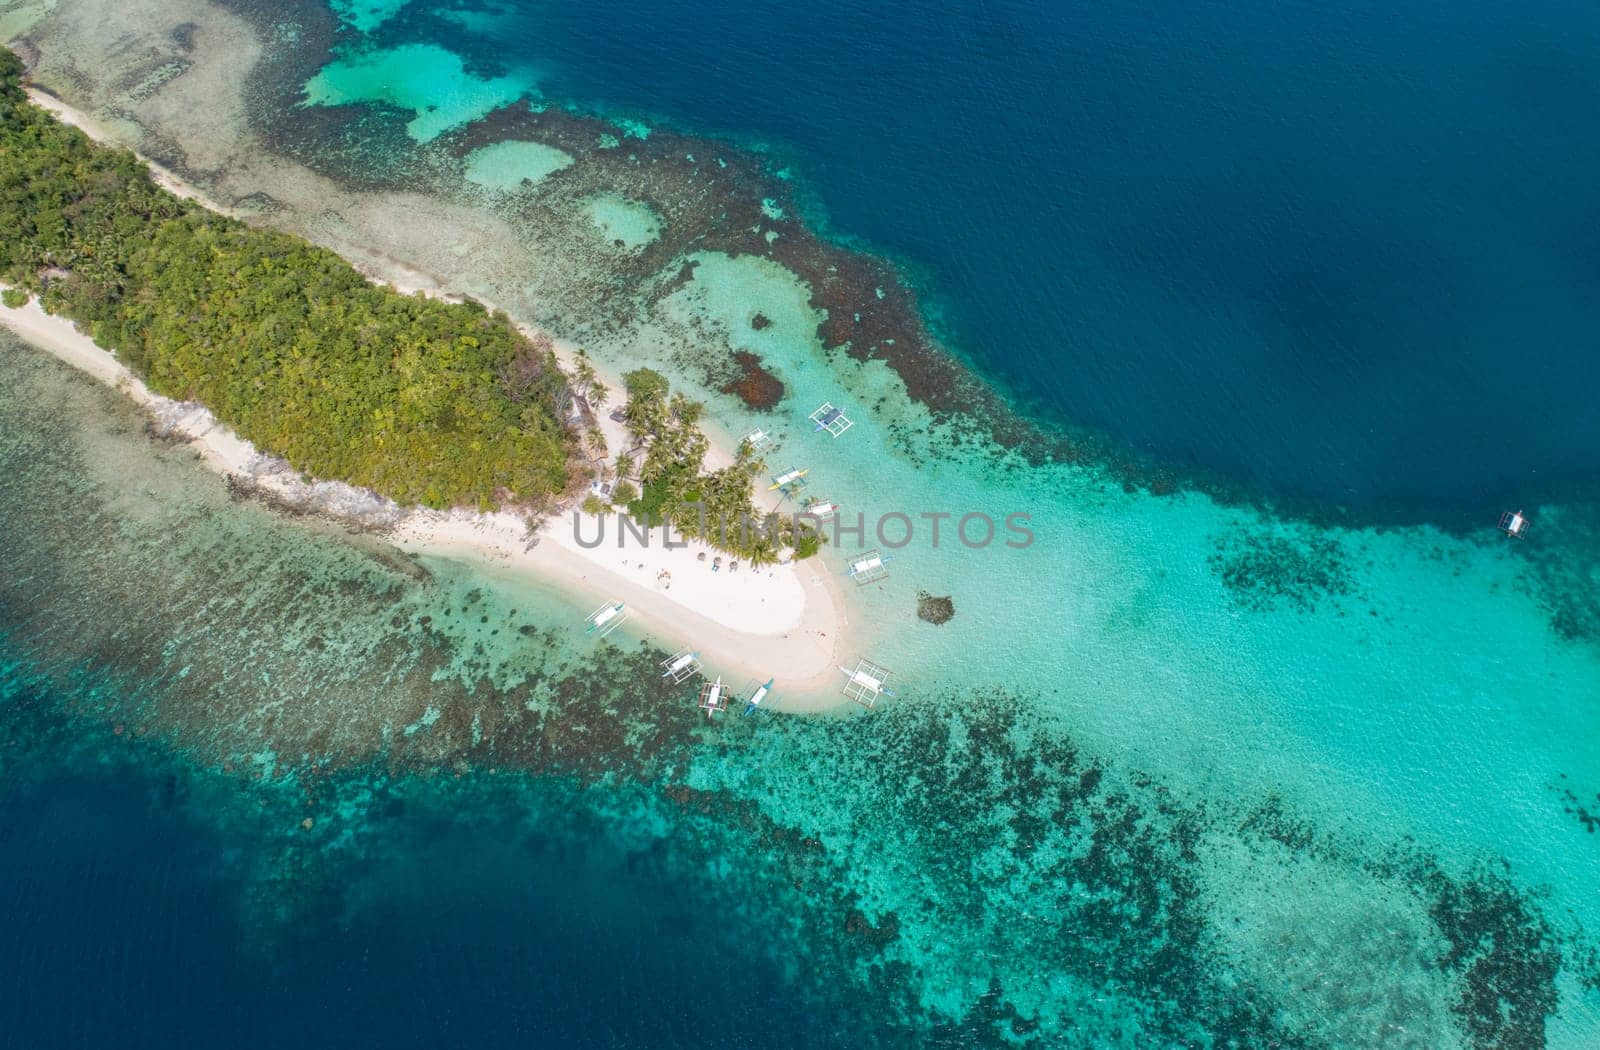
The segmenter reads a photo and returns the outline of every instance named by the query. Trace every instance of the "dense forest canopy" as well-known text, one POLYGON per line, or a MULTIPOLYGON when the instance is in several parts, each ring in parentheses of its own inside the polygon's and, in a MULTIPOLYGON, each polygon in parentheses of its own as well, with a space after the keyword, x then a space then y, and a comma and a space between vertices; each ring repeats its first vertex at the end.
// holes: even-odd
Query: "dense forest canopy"
POLYGON ((451 304, 374 285, 338 256, 292 235, 247 226, 162 190, 134 154, 101 146, 29 102, 21 86, 22 63, 0 47, 0 281, 39 295, 46 310, 70 318, 163 396, 201 402, 248 440, 312 475, 368 487, 404 503, 486 506, 532 500, 564 489, 572 440, 557 413, 570 394, 552 353, 522 336, 504 315, 471 303, 451 304))

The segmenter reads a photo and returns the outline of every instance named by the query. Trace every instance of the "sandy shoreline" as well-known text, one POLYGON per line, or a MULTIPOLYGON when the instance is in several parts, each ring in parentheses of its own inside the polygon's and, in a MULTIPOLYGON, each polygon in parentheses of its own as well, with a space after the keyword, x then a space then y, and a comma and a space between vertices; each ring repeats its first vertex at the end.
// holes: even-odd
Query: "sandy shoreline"
POLYGON ((404 509, 369 492, 338 483, 306 481, 280 461, 264 455, 197 404, 175 402, 153 393, 110 353, 79 332, 70 321, 44 313, 35 299, 19 309, 0 308, 0 322, 22 339, 125 394, 172 433, 190 440, 208 466, 224 475, 245 478, 264 493, 295 505, 313 504, 326 514, 390 528, 388 539, 403 550, 486 563, 557 586, 583 607, 621 601, 628 615, 618 634, 646 635, 670 648, 688 647, 698 652, 708 674, 724 676, 736 689, 747 679, 777 678, 778 707, 795 712, 837 708, 842 700, 834 689, 844 632, 849 627, 841 590, 819 563, 797 563, 730 572, 725 554, 720 572, 710 568, 718 555, 702 544, 668 543, 660 530, 652 530, 645 545, 629 533, 620 544, 618 523, 583 516, 580 526, 571 513, 544 522, 532 547, 524 519, 512 513, 404 509))
MULTIPOLYGON (((793 711, 825 710, 846 703, 836 690, 849 621, 842 590, 818 560, 732 572, 725 554, 720 572, 711 568, 719 553, 701 544, 668 546, 660 530, 653 530, 646 545, 630 534, 619 544, 621 529, 614 516, 603 524, 585 515, 581 524, 571 512, 544 522, 532 546, 526 523, 515 513, 403 509, 366 491, 330 482, 307 482, 281 462, 263 455, 198 405, 180 404, 152 393, 115 358, 62 318, 48 316, 35 300, 19 310, 0 308, 0 321, 23 339, 124 393, 171 430, 193 442, 208 465, 222 474, 247 478, 264 493, 295 504, 311 504, 328 514, 381 522, 401 549, 486 563, 557 586, 581 607, 623 602, 628 616, 618 635, 644 635, 672 649, 690 648, 698 652, 708 674, 724 676, 736 689, 747 679, 776 678, 777 708, 793 711)), ((440 280, 375 253, 353 263, 372 279, 404 291, 457 299, 440 280)), ((115 144, 115 137, 85 115, 52 96, 30 88, 32 101, 99 141, 115 144)), ((218 211, 228 211, 146 157, 156 181, 170 191, 218 211)), ((613 457, 624 441, 620 428, 602 415, 600 424, 613 457)), ((732 451, 714 440, 706 462, 714 468, 732 461, 732 451)), ((556 340, 557 355, 570 369, 576 348, 556 340)), ((619 377, 600 373, 612 391, 622 390, 619 377)))

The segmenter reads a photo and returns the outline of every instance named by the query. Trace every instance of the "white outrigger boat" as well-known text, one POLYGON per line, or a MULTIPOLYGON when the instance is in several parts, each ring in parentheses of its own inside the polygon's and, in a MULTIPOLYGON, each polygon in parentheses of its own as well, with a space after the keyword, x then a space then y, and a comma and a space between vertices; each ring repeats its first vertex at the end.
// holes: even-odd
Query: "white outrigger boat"
POLYGON ((888 577, 887 563, 891 560, 889 556, 881 554, 879 550, 873 549, 858 556, 850 561, 847 574, 859 587, 880 581, 888 577))
POLYGON ((603 606, 588 617, 586 621, 588 625, 586 633, 594 633, 603 638, 607 636, 627 619, 624 603, 614 602, 603 606))
POLYGON ((1520 509, 1514 512, 1507 512, 1502 515, 1499 524, 1499 528, 1512 538, 1520 538, 1524 536, 1530 523, 1528 519, 1520 509))
POLYGON ((726 691, 721 676, 717 676, 714 682, 707 683, 702 689, 699 703, 699 707, 707 711, 709 717, 713 716, 726 708, 726 691))
POLYGON ((769 486, 768 491, 778 490, 787 495, 805 485, 805 477, 809 472, 809 468, 793 468, 781 475, 774 477, 773 484, 769 486))
POLYGON ((849 699, 870 709, 881 695, 894 696, 894 692, 886 688, 884 683, 889 674, 888 670, 864 658, 859 660, 855 668, 839 667, 847 679, 842 691, 849 699))
POLYGON ((750 431, 741 438, 741 443, 748 445, 751 451, 757 454, 762 454, 772 449, 775 443, 773 438, 763 430, 758 428, 750 431))
POLYGON ((839 504, 829 499, 818 497, 812 497, 804 504, 804 513, 822 522, 828 521, 835 517, 840 508, 839 504))
POLYGON ((746 701, 746 707, 743 714, 747 716, 756 710, 769 695, 775 680, 774 678, 769 678, 765 683, 758 686, 749 696, 746 701))
POLYGON ((661 677, 669 679, 675 683, 682 683, 699 671, 698 654, 693 651, 685 649, 661 662, 663 669, 661 677))
POLYGON ((824 402, 808 417, 815 425, 814 432, 828 432, 835 440, 853 425, 842 409, 833 406, 831 402, 824 402))

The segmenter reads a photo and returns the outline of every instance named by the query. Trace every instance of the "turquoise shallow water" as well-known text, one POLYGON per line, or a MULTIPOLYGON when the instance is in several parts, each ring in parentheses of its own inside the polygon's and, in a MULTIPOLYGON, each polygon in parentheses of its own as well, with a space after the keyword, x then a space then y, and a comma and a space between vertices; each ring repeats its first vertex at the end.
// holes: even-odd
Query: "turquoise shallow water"
MULTIPOLYGON (((687 695, 660 692, 651 655, 606 654, 563 628, 579 611, 446 562, 414 562, 368 540, 235 501, 181 449, 150 445, 130 410, 41 357, 8 350, 4 426, 12 535, 4 599, 14 671, 6 732, 38 756, 80 739, 89 785, 13 763, 49 797, 111 791, 159 772, 172 745, 212 784, 189 825, 162 833, 249 869, 207 893, 248 926, 225 925, 208 951, 259 953, 295 987, 363 938, 428 928, 440 882, 465 886, 475 907, 425 942, 386 946, 394 969, 362 980, 484 990, 476 971, 433 967, 437 951, 539 978, 558 1001, 602 958, 626 989, 664 979, 651 967, 683 965, 700 921, 759 953, 732 966, 761 975, 767 1010, 820 1010, 851 1019, 851 1041, 943 1030, 961 1046, 1007 1030, 1093 1045, 1289 1032, 1344 1046, 1404 1028, 1411 1046, 1454 1045, 1485 973, 1522 1032, 1545 1023, 1550 1045, 1583 1045, 1595 1014, 1585 975, 1593 842, 1560 785, 1586 798, 1593 647, 1559 639, 1503 544, 1397 532, 1350 535, 1268 523, 1198 498, 1159 501, 1067 478, 1055 499, 1079 508, 1064 528, 1034 505, 1038 547, 1006 557, 907 548, 864 607, 882 619, 873 650, 894 667, 902 698, 867 718, 737 721, 701 736, 687 695), (544 895, 582 923, 659 907, 665 878, 689 925, 567 940, 521 898, 533 865, 548 863, 560 878, 613 880, 582 902, 544 895), (903 626, 916 586, 951 592, 958 616, 943 628, 903 626), (555 840, 529 858, 504 854, 506 804, 555 840), (630 859, 666 851, 678 865, 640 879, 636 859, 555 861, 586 841, 630 859), (1065 612, 1047 627, 1016 599, 1044 587, 1065 612), (457 789, 453 770, 474 781, 495 770, 506 788, 457 789), (541 807, 597 813, 570 827, 541 807), (1028 558, 1040 547, 1055 567, 1043 581, 1028 558), (141 741, 121 766, 94 757, 141 741), (323 933, 307 913, 344 916, 323 933), (314 873, 296 833, 318 844, 314 873), (1405 599, 1374 600, 1378 586, 1405 590, 1405 599)), ((696 284, 736 277, 782 329, 784 284, 705 261, 675 309, 715 309, 696 284)), ((978 486, 948 457, 939 469, 895 467, 952 497, 957 482, 998 510, 1009 494, 991 463, 978 486)), ((863 418, 859 444, 805 445, 818 471, 840 479, 880 424, 863 418)), ((622 1017, 676 1018, 687 994, 593 1003, 622 1017)), ((489 1043, 524 1014, 512 1000, 482 1008, 489 1043)), ((594 1017, 555 1013, 549 1030, 588 1046, 594 1017)), ((92 854, 108 840, 66 819, 63 839, 92 854)), ((142 944, 137 922, 102 940, 107 952, 142 944)), ((1037 478, 1019 466, 1011 481, 1037 498, 1037 478)), ((793 1044, 831 1041, 826 1030, 794 1030, 793 1044)), ((683 1032, 721 1031, 691 1010, 683 1032)))
MULTIPOLYGON (((435 192, 485 210, 518 232, 529 259, 576 274, 563 298, 513 266, 463 260, 459 287, 556 326, 613 368, 654 363, 709 403, 714 424, 734 435, 758 424, 781 437, 772 465, 811 467, 812 490, 866 516, 907 513, 920 527, 883 584, 852 594, 861 651, 890 667, 899 696, 869 716, 698 723, 686 696, 660 689, 649 651, 594 649, 567 628, 582 614, 554 596, 453 563, 402 558, 381 543, 234 500, 176 449, 153 446, 115 401, 32 356, 9 350, 0 427, 9 557, 0 598, 8 658, 7 732, 40 755, 81 736, 84 766, 114 785, 180 756, 207 786, 179 838, 249 870, 207 892, 251 923, 217 936, 215 952, 256 951, 294 987, 344 951, 350 929, 422 929, 426 939, 394 948, 393 994, 470 1005, 484 1043, 529 1033, 582 1046, 710 1033, 730 1046, 781 1029, 794 1044, 887 1041, 966 1046, 1030 1038, 1044 1045, 1592 1046, 1600 1023, 1595 946, 1600 786, 1600 615, 1594 600, 1600 517, 1573 495, 1530 507, 1539 528, 1518 546, 1488 528, 1326 526, 1196 494, 1131 492, 1098 465, 1038 466, 927 416, 885 365, 822 350, 811 288, 775 260, 680 246, 687 206, 640 192, 593 158, 640 156, 649 125, 616 122, 554 172, 546 148, 454 152, 450 135, 532 77, 473 63, 366 9, 373 40, 352 36, 309 88, 394 149, 354 175, 444 171, 435 192), (1028 513, 1036 541, 1025 550, 929 543, 923 513, 1028 513), (786 386, 776 413, 754 413, 723 392, 705 362, 753 352, 786 386), (438 925, 440 888, 461 873, 480 911, 460 943, 438 925), (600 887, 580 900, 533 883, 578 933, 523 898, 531 866, 600 887), (803 416, 824 399, 847 406, 856 425, 838 442, 813 434, 803 416), (659 999, 598 996, 584 1015, 572 1007, 598 967, 619 989, 668 988, 659 999), (956 617, 938 628, 913 617, 919 591, 951 596, 956 617), (715 995, 669 981, 672 971, 723 974, 715 995), (549 988, 538 1029, 514 986, 549 988), (132 738, 143 743, 122 766, 97 758, 132 738), (482 971, 432 967, 439 957, 487 960, 482 971), (320 862, 292 845, 305 815, 320 862)), ((440 1022, 426 1012, 360 1023, 415 1036, 440 1022)), ((98 840, 88 820, 60 840, 92 854, 98 840)), ((137 924, 101 941, 108 953, 143 943, 137 924)))
POLYGON ((474 152, 467 160, 467 179, 490 190, 513 191, 527 184, 532 184, 572 164, 572 158, 558 149, 536 142, 505 141, 474 152))
POLYGON ((330 64, 307 86, 307 98, 314 103, 382 102, 415 113, 406 130, 421 141, 431 140, 445 130, 480 117, 514 100, 531 86, 529 80, 509 77, 483 79, 470 74, 459 57, 443 49, 426 45, 407 45, 393 50, 330 64))
POLYGON ((490 4, 492 18, 461 24, 453 2, 417 0, 370 33, 341 38, 351 51, 426 40, 459 53, 484 76, 526 76, 549 101, 762 146, 799 176, 808 212, 844 239, 894 253, 912 267, 956 347, 1033 409, 1059 422, 1097 427, 1128 448, 1222 473, 1262 491, 1352 506, 1373 517, 1452 524, 1499 514, 1501 499, 1532 501, 1594 479, 1600 436, 1586 394, 1599 380, 1588 334, 1598 295, 1588 188, 1600 173, 1600 152, 1585 136, 1600 89, 1597 11, 1577 0, 1538 0, 1530 5, 1205 0, 1157 11, 1121 2, 1071 7, 1000 0, 981 6, 919 3, 894 11, 856 0, 799 5, 761 0, 730 14, 721 5, 638 0, 490 4))
MULTIPOLYGON (((1100 754, 1114 754, 1193 798, 1277 800, 1317 826, 1373 842, 1416 841, 1456 871, 1505 855, 1528 886, 1549 894, 1553 911, 1591 929, 1598 918, 1585 888, 1600 877, 1592 837, 1564 794, 1575 777, 1586 789, 1600 763, 1593 741, 1600 672, 1589 622, 1590 509, 1541 507, 1557 530, 1531 550, 1514 547, 1488 528, 1453 536, 1426 527, 1378 530, 1285 523, 1250 508, 1224 508, 1199 495, 1158 499, 1126 493, 1095 471, 1032 468, 987 451, 951 452, 947 435, 906 403, 887 369, 826 357, 814 336, 820 320, 804 284, 773 262, 701 252, 689 282, 641 307, 641 322, 614 340, 590 338, 590 349, 620 366, 646 359, 694 384, 696 360, 681 349, 701 339, 756 354, 786 383, 785 414, 775 421, 710 392, 719 422, 732 434, 757 424, 781 433, 786 443, 773 462, 810 466, 813 489, 873 518, 883 512, 1030 513, 1038 540, 1025 551, 933 549, 923 540, 897 553, 892 579, 864 594, 864 650, 896 672, 902 693, 925 701, 957 689, 1007 689, 1048 722, 1100 754), (852 406, 857 425, 837 443, 813 437, 797 417, 823 399, 852 406), (945 627, 903 626, 920 590, 953 596, 957 617, 945 627)), ((1227 946, 1241 964, 1281 968, 1268 948, 1320 913, 1324 948, 1344 940, 1374 894, 1337 874, 1304 873, 1295 859, 1228 847, 1208 855, 1217 909, 1258 919, 1260 928, 1227 946)), ((863 854, 894 855, 843 819, 835 841, 863 854)), ((965 959, 982 958, 980 944, 927 948, 965 959)), ((1353 954, 1343 979, 1354 981, 1373 964, 1353 954)), ((944 1004, 972 1003, 981 975, 944 1004)), ((1576 1017, 1593 1009, 1569 995, 1576 1017)))
POLYGON ((427 564, 313 521, 290 521, 231 492, 184 447, 151 441, 132 408, 41 354, 0 338, 0 451, 6 543, 0 559, 0 847, 10 859, 0 885, 9 918, 0 945, 17 964, 0 984, 0 1014, 17 1045, 336 1044, 357 1040, 434 1047, 446 1036, 480 1045, 617 1045, 748 1045, 778 1017, 798 1041, 823 1045, 835 1038, 845 1003, 831 1000, 825 971, 788 967, 799 933, 774 920, 778 899, 754 898, 715 875, 729 863, 770 881, 736 822, 713 820, 660 789, 695 740, 691 696, 660 692, 655 654, 618 651, 553 625, 576 622, 582 613, 531 589, 502 587, 449 563, 427 564), (705 998, 702 974, 741 974, 750 984, 738 997, 705 998))

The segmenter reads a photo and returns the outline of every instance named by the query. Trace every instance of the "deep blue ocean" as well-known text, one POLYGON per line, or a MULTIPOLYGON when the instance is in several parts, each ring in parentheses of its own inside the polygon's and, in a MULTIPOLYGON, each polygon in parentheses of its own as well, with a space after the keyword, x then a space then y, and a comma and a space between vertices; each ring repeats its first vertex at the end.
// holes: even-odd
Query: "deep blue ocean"
MULTIPOLYGON (((1414 520, 1481 524, 1509 506, 1571 491, 1600 475, 1600 7, 1575 0, 1533 0, 1526 4, 1236 0, 929 3, 538 0, 484 32, 458 31, 448 44, 484 65, 533 66, 547 96, 597 110, 645 116, 772 150, 776 166, 791 166, 830 235, 897 258, 920 286, 950 343, 1031 410, 1266 493, 1414 520)), ((153 752, 107 738, 0 759, 0 1048, 343 1045, 517 1047, 851 1045, 847 1008, 794 997, 762 944, 727 944, 728 922, 702 908, 670 861, 630 852, 609 816, 576 814, 562 790, 474 798, 416 789, 389 810, 358 868, 342 855, 315 907, 287 925, 244 912, 290 813, 153 752)), ((12 663, 0 630, 0 703, 72 706, 12 663)), ((404 40, 413 9, 386 30, 404 40)), ((0 606, 0 627, 30 610, 0 606)))
MULTIPOLYGON (((590 811, 562 782, 441 790, 419 780, 391 786, 376 813, 362 817, 364 847, 318 860, 283 854, 299 816, 270 790, 252 792, 151 746, 135 747, 88 723, 65 730, 74 740, 0 763, 0 959, 0 1048, 377 1046, 398 1047, 733 1047, 771 1045, 838 1045, 848 1041, 849 1015, 796 997, 760 939, 732 940, 741 927, 696 898, 694 882, 658 851, 630 847, 627 829, 590 811)), ((85 700, 42 693, 48 687, 0 659, 0 709, 85 700)))
POLYGON ((1418 519, 1478 521, 1521 499, 1552 493, 1600 468, 1600 328, 1600 138, 1600 8, 1574 0, 1537 0, 1525 5, 1227 0, 1169 3, 1041 3, 1030 0, 885 5, 854 0, 729 5, 658 0, 540 0, 476 40, 479 60, 534 66, 551 97, 662 117, 687 128, 773 144, 819 199, 831 231, 902 258, 942 318, 950 342, 1034 409, 1164 458, 1223 473, 1254 487, 1418 519))

